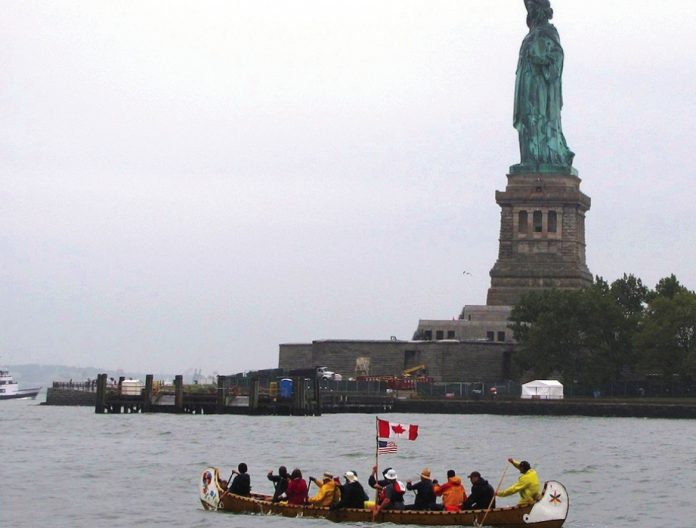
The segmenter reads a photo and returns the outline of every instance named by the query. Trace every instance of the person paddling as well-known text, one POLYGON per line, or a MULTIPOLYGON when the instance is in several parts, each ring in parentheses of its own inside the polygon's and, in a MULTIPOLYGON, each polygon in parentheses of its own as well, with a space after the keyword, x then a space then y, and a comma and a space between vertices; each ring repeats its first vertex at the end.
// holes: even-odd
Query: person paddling
POLYGON ((456 474, 454 470, 450 469, 447 473, 447 482, 442 485, 437 484, 434 488, 435 496, 442 496, 443 508, 447 511, 455 511, 459 510, 461 505, 466 499, 466 493, 460 479, 456 474))
POLYGON ((274 502, 278 502, 284 498, 290 476, 285 466, 280 466, 278 471, 278 475, 273 475, 272 469, 268 471, 267 477, 274 485, 275 491, 272 500, 274 502))
POLYGON ((348 471, 344 474, 345 480, 345 484, 341 488, 341 497, 339 502, 331 506, 330 509, 351 508, 363 508, 365 501, 369 499, 362 485, 359 481, 357 476, 357 472, 353 471, 348 471))
POLYGON ((334 477, 331 473, 324 472, 322 481, 320 482, 313 477, 309 477, 310 482, 317 484, 320 488, 316 495, 308 499, 308 503, 319 506, 328 507, 332 506, 340 501, 340 489, 336 483, 334 477))
POLYGON ((525 460, 518 461, 508 457, 508 461, 519 470, 521 474, 516 483, 504 490, 498 492, 496 496, 503 497, 508 496, 516 493, 520 493, 520 499, 517 505, 523 505, 535 502, 541 497, 540 492, 541 488, 538 476, 535 470, 531 468, 529 462, 525 460))
POLYGON ((247 472, 247 464, 242 462, 238 465, 238 469, 232 471, 232 475, 236 475, 228 489, 229 492, 238 495, 245 496, 249 496, 251 492, 250 476, 247 472))
POLYGON ((303 478, 300 468, 295 468, 291 473, 286 492, 288 504, 295 505, 301 505, 305 503, 308 493, 308 487, 307 483, 303 478))
POLYGON ((405 507, 406 509, 413 510, 431 510, 436 509, 436 496, 435 496, 433 483, 431 479, 431 473, 430 469, 426 467, 420 472, 420 481, 413 485, 411 480, 406 481, 406 489, 411 490, 415 492, 415 499, 414 504, 405 507))
POLYGON ((470 494, 461 507, 462 510, 482 509, 495 508, 495 491, 488 481, 482 478, 480 472, 474 470, 468 477, 472 485, 470 494))
POLYGON ((373 520, 375 520, 379 513, 385 509, 404 510, 404 496, 406 489, 405 485, 399 481, 395 469, 391 469, 384 474, 387 483, 383 491, 383 497, 379 504, 374 507, 373 514, 373 520))

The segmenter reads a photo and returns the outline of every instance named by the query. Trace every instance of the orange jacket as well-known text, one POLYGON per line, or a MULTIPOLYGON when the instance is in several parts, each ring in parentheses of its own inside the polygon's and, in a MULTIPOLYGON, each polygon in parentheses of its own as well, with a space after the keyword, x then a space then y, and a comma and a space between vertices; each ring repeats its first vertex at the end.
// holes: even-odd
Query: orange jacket
POLYGON ((453 476, 455 477, 450 477, 446 483, 442 485, 437 485, 433 488, 436 496, 442 496, 443 505, 446 509, 449 506, 459 508, 466 499, 467 497, 465 490, 461 482, 460 476, 453 476))

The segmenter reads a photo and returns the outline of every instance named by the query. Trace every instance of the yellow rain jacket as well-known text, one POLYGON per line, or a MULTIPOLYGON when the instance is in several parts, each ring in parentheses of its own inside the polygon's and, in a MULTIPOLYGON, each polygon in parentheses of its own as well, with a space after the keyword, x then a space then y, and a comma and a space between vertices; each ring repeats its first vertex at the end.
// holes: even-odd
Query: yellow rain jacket
POLYGON ((333 479, 325 479, 316 495, 308 499, 309 503, 319 506, 328 507, 340 501, 340 489, 333 479))
MULTIPOLYGON (((516 483, 504 490, 499 492, 498 495, 502 497, 511 495, 516 493, 520 493, 520 498, 519 505, 527 504, 535 502, 540 496, 540 492, 541 488, 538 476, 535 470, 530 468, 527 472, 521 474, 516 483)), ((511 462, 518 470, 520 461, 516 460, 511 462)))

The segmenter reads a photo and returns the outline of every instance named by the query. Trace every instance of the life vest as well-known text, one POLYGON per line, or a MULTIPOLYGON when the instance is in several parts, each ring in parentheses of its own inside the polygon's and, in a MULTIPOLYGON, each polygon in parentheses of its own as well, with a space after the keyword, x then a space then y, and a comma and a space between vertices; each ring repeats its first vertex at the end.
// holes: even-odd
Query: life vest
POLYGON ((393 488, 394 492, 393 498, 393 502, 403 502, 403 498, 406 491, 406 488, 403 482, 396 480, 394 482, 387 485, 380 489, 378 495, 378 502, 381 503, 385 500, 385 491, 390 484, 393 488))
POLYGON ((403 482, 396 480, 393 485, 394 486, 394 490, 396 494, 395 501, 398 502, 403 502, 403 498, 406 491, 406 487, 403 482))

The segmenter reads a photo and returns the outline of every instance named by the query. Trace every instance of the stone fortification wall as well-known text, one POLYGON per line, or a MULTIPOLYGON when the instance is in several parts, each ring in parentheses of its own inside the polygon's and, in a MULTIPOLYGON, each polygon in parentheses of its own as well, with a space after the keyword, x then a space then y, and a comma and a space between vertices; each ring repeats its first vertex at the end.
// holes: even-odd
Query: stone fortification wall
POLYGON ((475 381, 494 382, 512 378, 510 360, 513 348, 513 343, 441 341, 377 341, 325 340, 303 345, 280 345, 279 354, 279 367, 287 370, 322 365, 346 378, 353 377, 361 373, 356 371, 357 358, 367 358, 369 362, 369 375, 379 376, 400 375, 404 369, 417 365, 423 364, 427 366, 429 376, 433 377, 435 381, 475 381))
POLYGON ((61 388, 52 388, 48 387, 45 405, 81 406, 96 406, 96 392, 61 388))

